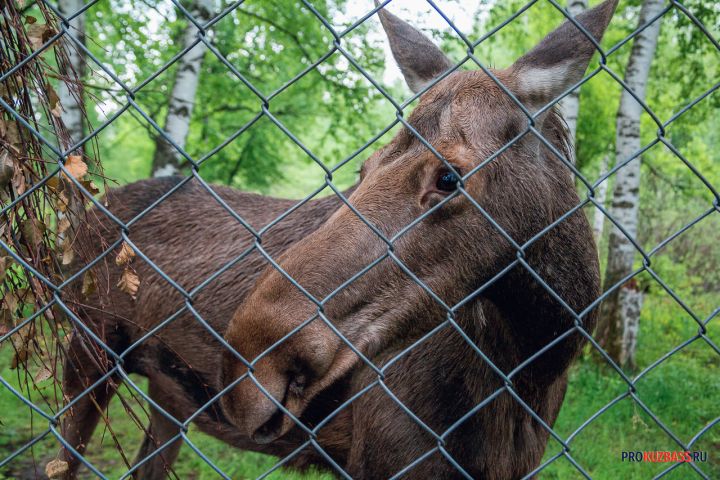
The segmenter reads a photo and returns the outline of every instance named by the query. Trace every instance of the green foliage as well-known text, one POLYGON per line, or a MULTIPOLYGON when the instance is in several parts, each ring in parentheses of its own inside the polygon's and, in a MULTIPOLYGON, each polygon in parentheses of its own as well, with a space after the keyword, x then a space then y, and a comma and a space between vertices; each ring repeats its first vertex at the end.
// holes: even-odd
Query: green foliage
MULTIPOLYGON (((333 167, 383 128, 382 115, 390 106, 362 75, 337 51, 289 86, 293 79, 334 49, 330 31, 306 8, 288 0, 279 2, 249 2, 232 11, 209 30, 208 37, 224 59, 264 96, 272 96, 267 110, 326 166, 333 167)), ((196 160, 229 141, 202 166, 201 174, 208 180, 266 192, 282 182, 293 191, 292 180, 284 176, 285 167, 300 164, 312 171, 314 161, 266 115, 249 127, 252 119, 261 112, 262 100, 212 52, 208 50, 203 63, 186 151, 196 160), (246 129, 240 137, 234 138, 241 129, 246 129)), ((112 68, 131 89, 142 83, 181 51, 180 34, 186 23, 182 15, 159 4, 153 9, 124 8, 111 2, 103 7, 89 10, 88 37, 97 39, 97 43, 90 42, 91 51, 112 68)), ((157 133, 139 114, 131 109, 113 122, 100 136, 101 155, 108 177, 124 183, 148 176, 157 133)), ((167 95, 171 91, 176 65, 174 64, 137 92, 135 101, 160 126, 166 113, 167 95)), ((382 51, 368 40, 366 23, 349 33, 342 44, 372 76, 382 76, 382 51)), ((96 111, 95 125, 101 124, 108 114, 124 103, 124 94, 110 81, 107 90, 100 90, 99 97, 104 103, 96 111)), ((330 18, 334 10, 342 7, 342 2, 334 4, 315 2, 315 6, 323 16, 330 18)), ((319 168, 314 187, 321 185, 325 174, 319 168)), ((354 170, 365 154, 357 158, 347 169, 354 170)))

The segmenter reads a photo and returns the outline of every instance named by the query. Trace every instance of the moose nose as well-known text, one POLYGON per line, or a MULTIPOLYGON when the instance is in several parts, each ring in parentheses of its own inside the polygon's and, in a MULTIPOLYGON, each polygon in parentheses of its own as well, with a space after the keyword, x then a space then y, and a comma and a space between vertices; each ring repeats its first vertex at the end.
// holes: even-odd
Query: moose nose
POLYGON ((221 404, 229 420, 250 438, 259 443, 267 443, 283 435, 295 424, 293 418, 300 418, 312 397, 326 386, 340 343, 338 336, 321 320, 313 317, 312 306, 296 303, 294 295, 283 295, 278 299, 275 293, 265 291, 270 288, 261 282, 256 287, 256 291, 239 306, 225 333, 225 340, 244 361, 231 351, 223 352, 222 373, 222 386, 235 385, 222 397, 221 404))
POLYGON ((284 414, 281 409, 275 407, 275 412, 271 414, 267 421, 255 430, 249 437, 256 443, 261 444, 268 444, 280 437, 283 433, 283 426, 284 414))
POLYGON ((285 433, 287 426, 284 420, 285 415, 278 405, 286 404, 290 380, 288 376, 274 369, 271 361, 261 361, 255 366, 251 375, 246 366, 240 362, 230 354, 224 358, 222 370, 223 385, 227 386, 244 376, 242 380, 222 397, 220 401, 221 406, 232 423, 258 444, 269 443, 285 433))

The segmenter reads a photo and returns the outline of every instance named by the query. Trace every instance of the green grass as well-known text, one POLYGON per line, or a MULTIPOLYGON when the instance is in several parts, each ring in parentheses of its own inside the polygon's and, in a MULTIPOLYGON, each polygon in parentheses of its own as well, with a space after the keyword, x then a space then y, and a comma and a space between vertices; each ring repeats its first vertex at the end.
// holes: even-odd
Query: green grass
MULTIPOLYGON (((114 436, 122 446, 129 461, 134 458, 135 450, 142 440, 141 431, 116 397, 107 413, 113 432, 101 425, 95 433, 87 452, 87 459, 108 478, 118 478, 128 470, 116 447, 114 436)), ((214 464, 233 479, 254 479, 271 469, 277 462, 276 458, 265 455, 237 450, 218 440, 202 433, 197 428, 191 428, 189 438, 214 464)), ((47 430, 47 422, 38 415, 31 416, 20 400, 4 388, 0 395, 0 460, 20 447, 26 442, 47 430)), ((43 471, 45 464, 57 454, 60 443, 49 434, 32 449, 22 454, 5 469, 0 469, 0 478, 31 478, 34 470, 43 471)), ((187 446, 183 446, 174 470, 178 478, 202 480, 219 478, 212 468, 187 446)), ((272 479, 307 480, 331 479, 329 475, 313 472, 306 474, 284 471, 279 471, 268 477, 272 479)), ((128 400, 134 413, 146 425, 147 416, 143 409, 132 398, 132 391, 126 386, 122 386, 120 396, 128 400)), ((15 372, 4 368, 2 376, 15 386, 19 383, 15 372)), ((147 382, 139 377, 132 376, 133 380, 144 390, 147 382)), ((97 478, 84 468, 81 478, 97 478)), ((51 393, 50 385, 42 388, 44 394, 51 393)), ((5 348, 2 354, 2 361, 9 359, 5 348)), ((36 392, 29 394, 25 396, 37 399, 36 392)))
MULTIPOLYGON (((720 415, 720 357, 704 340, 697 340, 673 355, 643 376, 636 384, 638 398, 663 424, 684 442, 688 442, 705 426, 720 415)), ((570 442, 570 455, 595 479, 645 479, 654 477, 670 465, 655 463, 630 463, 621 461, 621 451, 679 450, 680 448, 632 398, 627 396, 593 421, 570 442)), ((603 363, 598 352, 592 352, 572 369, 569 390, 554 429, 562 438, 567 438, 598 410, 629 389, 619 374, 603 363)), ((699 327, 671 298, 664 296, 647 296, 643 311, 638 356, 638 370, 642 371, 676 346, 696 335, 699 327)), ((708 451, 708 462, 699 465, 710 478, 720 478, 720 423, 705 433, 694 445, 694 449, 708 451)), ((560 458, 546 469, 540 477, 549 479, 583 478, 567 458, 560 458)), ((700 478, 685 464, 664 478, 700 478)), ((717 345, 720 338, 720 327, 716 321, 709 324, 708 336, 717 345)), ((546 450, 545 461, 561 451, 559 443, 551 439, 546 450)), ((698 311, 706 311, 714 305, 709 298, 695 306, 698 311)), ((719 306, 715 295, 714 307, 719 306)))
MULTIPOLYGON (((698 340, 672 356, 637 382, 637 395, 658 418, 683 441, 688 441, 704 426, 720 415, 720 356, 703 341, 698 340)), ((651 479, 669 465, 663 464, 629 463, 621 461, 621 451, 674 450, 679 448, 632 398, 624 398, 592 422, 571 440, 570 456, 595 479, 651 479)), ((629 390, 620 376, 601 361, 597 353, 588 348, 588 353, 572 369, 568 393, 554 429, 564 440, 604 405, 629 390)), ((697 334, 697 325, 666 295, 653 293, 647 297, 643 312, 638 363, 641 371, 679 344, 697 334)), ((36 414, 32 416, 19 400, 5 388, 0 388, 0 458, 4 458, 29 440, 47 429, 47 422, 36 414)), ((252 479, 268 471, 277 460, 268 456, 236 450, 191 428, 190 438, 216 465, 232 478, 252 479)), ((1 471, 0 478, 31 478, 34 461, 42 471, 46 462, 55 455, 59 447, 58 441, 49 435, 1 471)), ((126 469, 108 430, 99 428, 88 451, 88 459, 110 478, 118 478, 126 469)), ((114 400, 108 414, 115 434, 131 459, 141 439, 140 431, 119 402, 114 400)), ((205 479, 218 478, 217 474, 188 447, 184 445, 174 469, 180 479, 205 479)), ((720 478, 720 424, 698 439, 694 449, 708 451, 708 462, 700 465, 710 478, 720 478)), ((567 458, 561 457, 542 472, 539 478, 564 480, 582 477, 567 458)), ((305 475, 279 470, 271 478, 297 480, 324 479, 330 476, 313 472, 305 475)), ((697 299, 692 309, 705 315, 718 306, 715 296, 697 299)), ((40 389, 24 393, 40 403, 42 395, 53 397, 52 381, 47 380, 40 389)), ((696 478, 685 464, 666 477, 673 479, 696 478)), ((720 328, 715 320, 709 324, 708 337, 720 344, 720 328)), ((2 377, 18 389, 17 372, 4 367, 2 377)), ((560 444, 551 438, 545 456, 546 461, 561 451, 560 444)), ((10 347, 0 349, 2 365, 9 365, 10 347)), ((133 409, 144 423, 147 418, 137 404, 133 409)), ((138 384, 144 388, 145 382, 137 377, 138 384)), ((131 398, 127 388, 122 396, 131 398)))

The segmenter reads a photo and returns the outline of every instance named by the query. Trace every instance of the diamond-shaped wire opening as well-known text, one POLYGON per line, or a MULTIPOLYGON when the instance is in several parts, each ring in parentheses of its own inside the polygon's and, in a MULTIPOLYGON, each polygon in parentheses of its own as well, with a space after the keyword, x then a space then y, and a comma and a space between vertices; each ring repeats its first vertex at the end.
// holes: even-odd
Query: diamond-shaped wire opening
MULTIPOLYGON (((314 22, 314 14, 301 4, 294 5, 292 9, 287 9, 287 4, 270 2, 266 3, 246 2, 232 10, 227 16, 213 22, 210 28, 211 32, 219 32, 224 25, 232 24, 234 30, 231 38, 217 38, 216 43, 222 45, 227 60, 240 71, 248 73, 249 77, 260 91, 269 94, 294 81, 302 72, 325 56, 332 48, 332 37, 327 31, 301 28, 299 26, 314 22), (260 49, 264 51, 269 44, 270 52, 259 54, 260 49)), ((323 77, 324 81, 331 82, 333 78, 323 77)))
MULTIPOLYGON (((87 49, 91 53, 95 64, 92 68, 99 67, 105 69, 113 68, 112 73, 128 87, 147 83, 150 76, 171 66, 173 60, 187 52, 189 45, 184 43, 185 38, 178 38, 172 31, 174 25, 188 23, 185 16, 169 1, 156 2, 151 8, 134 8, 129 5, 118 5, 113 10, 113 15, 117 15, 124 26, 123 35, 119 38, 113 38, 118 34, 107 23, 107 13, 100 2, 91 2, 85 6, 85 22, 90 23, 97 32, 97 40, 87 42, 87 49), (152 48, 147 48, 147 41, 151 42, 152 48)), ((76 40, 78 34, 71 29, 70 32, 76 40)), ((197 27, 189 36, 196 36, 197 27)), ((84 48, 76 42, 75 48, 84 48)))
MULTIPOLYGON (((36 424, 35 432, 32 438, 25 440, 20 436, 24 432, 13 432, 14 435, 0 435, 3 451, 3 459, 0 463, 0 469, 4 475, 10 478, 39 478, 43 475, 46 461, 41 452, 52 452, 58 450, 60 443, 54 436, 52 431, 45 425, 36 424)), ((18 406, 17 411, 24 410, 18 406)))
MULTIPOLYGON (((339 51, 334 51, 319 65, 284 89, 272 98, 270 111, 303 144, 319 156, 328 167, 335 165, 355 152, 366 147, 370 139, 381 132, 393 112, 393 107, 360 72, 355 69, 339 51), (342 108, 353 113, 357 118, 366 118, 370 126, 366 128, 359 128, 338 115, 334 108, 342 108), (318 86, 329 82, 325 78, 332 75, 334 82, 320 93, 316 92, 318 86), (302 92, 302 104, 297 101, 299 92, 302 92), (309 108, 311 103, 315 104, 313 108, 309 108)), ((340 181, 344 185, 351 185, 354 181, 354 171, 359 165, 356 159, 352 165, 339 171, 333 167, 333 181, 340 181), (342 175, 341 179, 336 178, 338 174, 342 175)), ((323 176, 314 174, 314 186, 323 176)), ((361 158, 366 158, 372 151, 365 151, 361 158)))
POLYGON ((718 360, 718 354, 696 335, 681 342, 672 350, 638 375, 635 383, 638 395, 644 402, 658 417, 667 419, 666 423, 674 425, 673 430, 679 438, 688 439, 714 418, 711 412, 699 407, 700 404, 717 395, 719 386, 703 373, 703 366, 718 360), (666 384, 668 379, 683 378, 682 387, 670 387, 660 388, 660 384, 666 384), (686 422, 679 422, 684 417, 686 422))

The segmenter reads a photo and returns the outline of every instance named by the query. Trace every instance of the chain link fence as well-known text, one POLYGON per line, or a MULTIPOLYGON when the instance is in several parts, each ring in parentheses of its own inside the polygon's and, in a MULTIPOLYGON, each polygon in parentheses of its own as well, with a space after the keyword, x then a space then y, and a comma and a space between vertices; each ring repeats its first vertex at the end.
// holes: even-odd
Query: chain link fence
MULTIPOLYGON (((296 424, 296 437, 290 453, 281 457, 262 478, 297 460, 302 452, 313 450, 319 460, 338 477, 352 478, 344 462, 319 441, 320 431, 337 418, 347 413, 369 390, 379 389, 435 443, 391 476, 424 478, 423 461, 439 454, 460 479, 474 477, 447 446, 447 438, 501 395, 510 396, 561 449, 524 475, 532 479, 552 463, 564 459, 574 466, 580 477, 591 478, 591 474, 572 455, 572 440, 620 401, 630 398, 676 445, 678 450, 692 451, 697 441, 720 421, 720 416, 706 425, 691 439, 680 438, 638 396, 635 383, 675 354, 694 342, 704 343, 720 356, 720 349, 707 334, 707 325, 718 313, 717 308, 707 319, 697 315, 652 268, 653 257, 659 250, 705 218, 720 213, 720 194, 698 169, 672 145, 665 132, 670 125, 720 87, 718 82, 663 122, 644 101, 630 92, 657 125, 657 137, 595 180, 587 178, 538 128, 534 121, 575 89, 598 75, 609 75, 627 90, 621 76, 608 66, 607 60, 649 25, 642 25, 617 44, 600 51, 600 64, 554 101, 536 112, 529 111, 476 54, 478 46, 526 11, 532 16, 533 0, 479 39, 468 38, 433 1, 427 1, 466 46, 465 57, 408 100, 399 101, 352 55, 344 43, 347 36, 388 4, 382 2, 341 32, 308 0, 296 7, 308 9, 332 36, 332 48, 278 89, 267 93, 257 86, 224 55, 208 34, 216 24, 245 2, 238 1, 226 6, 205 22, 191 15, 191 9, 176 0, 171 3, 198 31, 195 39, 152 75, 133 86, 127 84, 87 48, 70 25, 74 18, 95 7, 99 0, 92 0, 71 15, 63 15, 52 1, 41 2, 57 16, 59 31, 44 40, 33 53, 0 75, 0 85, 57 43, 66 41, 70 48, 81 50, 93 68, 103 71, 122 91, 120 109, 88 135, 63 149, 2 98, 0 104, 29 132, 45 145, 54 168, 2 208, 3 218, 32 194, 64 175, 93 206, 95 213, 113 227, 115 241, 102 246, 102 254, 59 281, 41 274, 15 249, 3 241, 0 246, 28 275, 45 285, 53 293, 50 302, 27 315, 0 338, 0 345, 53 309, 63 312, 85 347, 108 361, 104 374, 53 411, 32 401, 8 379, 0 378, 0 383, 36 415, 42 431, 0 461, 1 470, 38 443, 52 437, 99 479, 108 476, 65 436, 61 423, 77 406, 113 378, 149 404, 153 416, 163 417, 175 433, 159 442, 121 477, 131 478, 181 441, 222 478, 229 478, 188 434, 191 424, 202 415, 215 415, 221 398, 244 381, 250 381, 296 424), (336 171, 363 153, 392 128, 400 126, 419 141, 453 172, 453 166, 407 119, 411 105, 422 94, 460 68, 481 69, 523 110, 528 120, 525 127, 460 179, 455 193, 389 237, 359 211, 333 181, 336 171), (319 159, 273 112, 273 100, 336 53, 342 55, 395 109, 396 117, 351 155, 332 166, 319 159), (199 158, 193 158, 139 105, 136 95, 200 43, 226 67, 227 71, 258 97, 256 114, 221 145, 199 158), (325 172, 324 184, 260 227, 239 214, 223 192, 203 179, 203 165, 226 145, 243 134, 262 118, 271 122, 325 172), (189 175, 172 183, 135 216, 125 219, 112 212, 74 173, 67 159, 90 142, 127 110, 141 117, 168 142, 189 166, 189 175), (394 251, 404 235, 451 200, 463 196, 513 247, 516 255, 488 281, 452 305, 431 289, 394 251), (464 183, 528 135, 536 135, 572 172, 585 198, 525 242, 519 243, 466 192, 464 183), (273 228, 328 189, 344 205, 386 245, 384 254, 352 275, 328 295, 318 299, 281 266, 282 261, 267 248, 273 228), (643 249, 595 196, 597 187, 656 144, 664 144, 707 188, 714 198, 708 209, 651 250, 643 249), (580 311, 574 310, 527 261, 526 252, 542 237, 588 205, 598 209, 631 241, 642 259, 642 265, 580 311), (314 305, 314 314, 291 329, 256 358, 243 358, 195 307, 199 295, 213 295, 212 283, 230 269, 247 261, 253 254, 277 271, 314 305), (203 191, 253 238, 249 248, 227 262, 222 268, 190 285, 170 274, 134 241, 135 226, 190 183, 203 191), (380 364, 376 364, 338 328, 325 311, 326 304, 383 261, 392 262, 426 294, 442 312, 445 319, 380 364), (479 347, 457 321, 458 311, 514 269, 526 270, 572 317, 573 325, 509 370, 493 363, 493 355, 479 347), (322 322, 356 357, 374 379, 362 388, 339 397, 326 416, 307 424, 287 409, 282 398, 273 398, 269 388, 253 373, 258 362, 314 322, 322 322), (602 348, 584 322, 608 295, 645 271, 697 322, 697 333, 634 376, 627 374, 602 348), (501 385, 440 432, 433 429, 396 394, 386 381, 386 372, 429 339, 446 331, 455 331, 498 378, 501 385), (198 401, 199 407, 189 418, 174 418, 172 405, 160 403, 129 375, 134 351, 174 325, 179 316, 188 316, 247 369, 244 374, 198 401), (559 435, 517 390, 517 377, 546 353, 574 334, 581 336, 627 386, 624 392, 598 410, 568 436, 559 435), (109 333, 88 322, 68 299, 68 292, 82 283, 87 272, 109 261, 144 263, 182 299, 179 309, 117 351, 108 339, 109 333)), ((685 16, 720 51, 718 41, 681 1, 670 1, 651 22, 673 12, 685 16)), ((683 475, 710 478, 700 462, 671 463, 658 477, 681 470, 683 475)), ((546 0, 586 35, 591 35, 556 0, 546 0)))

